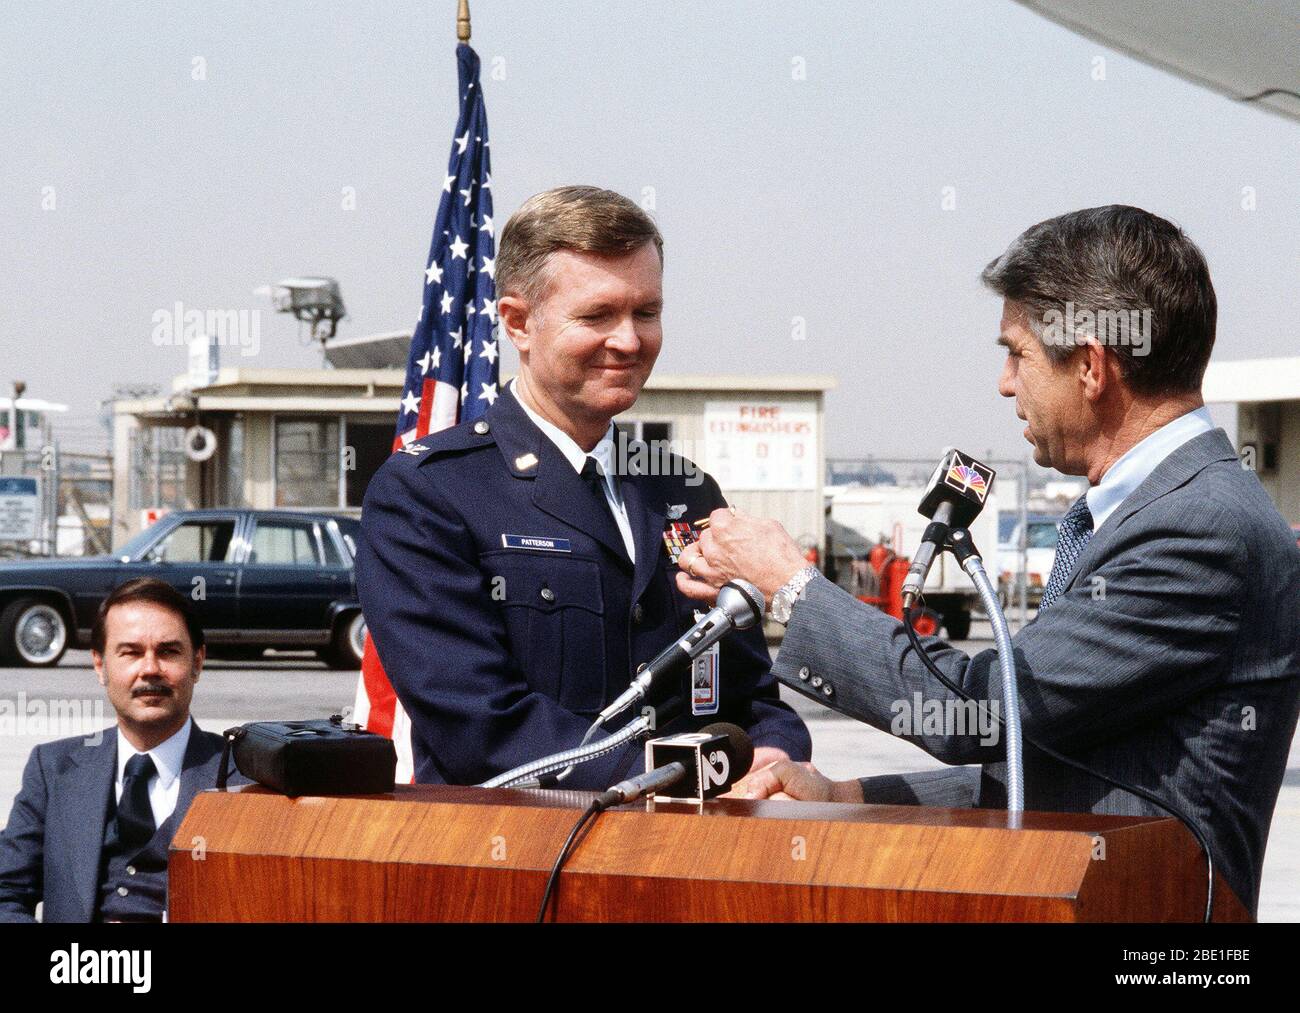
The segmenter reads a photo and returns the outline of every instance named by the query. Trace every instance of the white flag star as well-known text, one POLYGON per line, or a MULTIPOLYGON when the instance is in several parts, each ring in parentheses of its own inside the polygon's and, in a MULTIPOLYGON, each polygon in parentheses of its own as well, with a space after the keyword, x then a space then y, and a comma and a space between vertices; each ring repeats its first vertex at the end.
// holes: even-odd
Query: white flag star
POLYGON ((483 181, 480 186, 481 189, 491 189, 491 180, 490 173, 487 173, 484 181, 483 181))
POLYGON ((441 284, 443 272, 443 269, 435 263, 429 266, 426 271, 426 284, 433 283, 441 284))
POLYGON ((442 312, 445 316, 450 313, 454 302, 454 299, 449 292, 444 292, 442 299, 442 312))
POLYGON ((491 216, 485 215, 483 220, 483 224, 480 227, 480 231, 486 231, 489 235, 494 237, 494 226, 491 216))
POLYGON ((450 248, 453 259, 459 258, 466 259, 466 253, 468 246, 458 234, 450 245, 450 248))
POLYGON ((430 352, 426 350, 425 354, 417 361, 421 368, 422 374, 428 374, 431 358, 430 352))
POLYGON ((481 383, 482 391, 477 399, 482 400, 487 400, 489 405, 493 405, 498 396, 496 384, 481 383))
POLYGON ((461 388, 461 403, 464 404, 468 398, 468 386, 467 382, 463 382, 461 388))
POLYGON ((462 330, 459 328, 450 332, 450 335, 456 348, 460 348, 462 344, 463 338, 462 330))
POLYGON ((440 357, 441 355, 440 348, 436 347, 433 350, 431 365, 432 369, 436 371, 440 365, 440 357))
POLYGON ((486 256, 482 258, 481 269, 487 272, 491 278, 495 279, 495 258, 487 257, 486 256))
POLYGON ((467 342, 466 341, 463 351, 463 363, 467 365, 472 356, 472 340, 467 342))
POLYGON ((483 341, 483 349, 479 356, 488 359, 489 363, 494 364, 497 357, 497 341, 483 341))
POLYGON ((468 188, 457 191, 464 197, 464 205, 467 206, 471 203, 472 185, 468 188))
POLYGON ((419 397, 414 396, 413 392, 408 391, 401 403, 405 414, 417 414, 419 410, 420 401, 419 397))
POLYGON ((452 185, 456 180, 456 175, 449 175, 445 177, 444 183, 442 188, 443 192, 450 193, 452 185))
POLYGON ((492 320, 495 325, 497 317, 496 304, 495 300, 491 300, 484 298, 481 312, 492 320))
POLYGON ((469 133, 467 130, 464 135, 456 139, 456 143, 458 146, 458 154, 462 154, 465 152, 469 137, 469 133))

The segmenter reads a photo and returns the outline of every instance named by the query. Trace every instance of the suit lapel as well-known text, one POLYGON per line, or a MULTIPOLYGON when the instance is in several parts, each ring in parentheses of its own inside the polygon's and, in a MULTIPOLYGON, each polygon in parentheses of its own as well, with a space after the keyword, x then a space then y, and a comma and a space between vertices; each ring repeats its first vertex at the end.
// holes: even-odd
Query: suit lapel
POLYGON ((631 568, 624 541, 611 512, 595 499, 591 491, 561 452, 551 441, 543 436, 540 447, 538 473, 534 488, 533 504, 573 528, 585 532, 598 541, 626 568, 631 568))
POLYGON ((532 500, 534 506, 572 528, 587 534, 599 542, 627 569, 632 568, 622 536, 609 510, 601 506, 570 462, 548 437, 529 419, 511 390, 499 400, 485 416, 508 468, 515 478, 534 480, 532 500))
POLYGON ((1237 460, 1237 456, 1223 429, 1216 429, 1199 435, 1173 450, 1115 510, 1102 527, 1101 533, 1090 539, 1072 572, 1062 593, 1070 588, 1109 554, 1109 544, 1116 536, 1118 529, 1126 519, 1164 495, 1184 485, 1211 464, 1224 460, 1237 460))
POLYGON ((177 826, 198 792, 215 784, 215 771, 212 776, 213 784, 206 783, 209 778, 207 769, 208 761, 212 759, 214 749, 206 736, 191 717, 191 731, 184 758, 176 806, 168 821, 177 826))
POLYGON ((667 513, 658 507, 660 500, 655 498, 656 483, 636 476, 626 475, 620 479, 620 486, 633 534, 636 553, 633 584, 632 601, 637 602, 648 586, 660 564, 663 551, 662 539, 667 513))
POLYGON ((78 901, 87 922, 93 919, 96 905, 103 842, 115 777, 117 750, 117 729, 113 727, 104 732, 103 740, 96 746, 83 748, 71 754, 73 766, 65 775, 68 780, 68 791, 59 793, 60 817, 64 824, 72 853, 68 858, 68 873, 73 883, 78 901))

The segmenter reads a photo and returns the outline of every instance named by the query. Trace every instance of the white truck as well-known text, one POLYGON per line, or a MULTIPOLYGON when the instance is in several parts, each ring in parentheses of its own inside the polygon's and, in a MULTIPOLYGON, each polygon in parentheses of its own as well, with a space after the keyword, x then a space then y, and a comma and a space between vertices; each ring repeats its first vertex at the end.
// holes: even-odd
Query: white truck
MULTIPOLYGON (((925 491, 924 487, 846 485, 826 487, 829 508, 827 532, 838 581, 850 591, 855 590, 844 582, 852 573, 852 561, 864 559, 874 545, 884 543, 900 556, 910 557, 915 551, 929 522, 917 509, 925 491)), ((942 615, 949 640, 960 640, 968 638, 973 610, 980 600, 972 582, 951 554, 944 553, 937 557, 924 586, 924 605, 942 615)), ((991 493, 970 531, 995 588, 998 580, 998 514, 995 494, 991 493)))

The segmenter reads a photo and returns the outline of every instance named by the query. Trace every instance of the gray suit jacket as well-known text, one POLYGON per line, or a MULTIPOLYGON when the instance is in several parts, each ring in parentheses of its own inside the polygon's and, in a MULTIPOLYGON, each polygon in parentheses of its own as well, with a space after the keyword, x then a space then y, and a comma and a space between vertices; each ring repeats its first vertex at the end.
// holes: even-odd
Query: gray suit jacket
MULTIPOLYGON (((1252 472, 1244 470, 1223 430, 1213 430, 1178 447, 1115 511, 1087 545, 1063 596, 1014 638, 1023 734, 1124 783, 1135 784, 1176 805, 1205 831, 1218 870, 1252 914, 1256 909, 1265 842, 1300 710, 1300 556, 1294 536, 1252 472)), ((901 624, 818 577, 796 606, 774 670, 784 684, 876 727, 889 731, 899 701, 951 699, 912 651, 901 624), (833 695, 811 685, 814 676, 826 681, 833 695)), ((864 779, 864 798, 876 802, 1005 807, 1004 742, 982 746, 978 735, 918 734, 905 736, 946 764, 982 764, 982 768, 864 779)), ((1025 746, 1025 809, 1130 814, 1159 814, 1148 802, 1060 764, 1025 746)), ((994 649, 970 657, 932 637, 925 649, 950 679, 977 699, 1001 701, 1000 676, 994 649)))
MULTIPOLYGON (((105 824, 116 771, 116 729, 109 727, 95 745, 83 737, 67 738, 35 746, 24 771, 22 788, 15 799, 6 828, 0 835, 0 921, 33 921, 36 903, 44 900, 43 921, 88 923, 95 919, 105 824)), ((176 808, 162 829, 174 833, 199 790, 214 788, 222 750, 222 736, 202 731, 194 723, 184 759, 176 808)), ((248 782, 236 773, 231 775, 230 784, 248 782)))

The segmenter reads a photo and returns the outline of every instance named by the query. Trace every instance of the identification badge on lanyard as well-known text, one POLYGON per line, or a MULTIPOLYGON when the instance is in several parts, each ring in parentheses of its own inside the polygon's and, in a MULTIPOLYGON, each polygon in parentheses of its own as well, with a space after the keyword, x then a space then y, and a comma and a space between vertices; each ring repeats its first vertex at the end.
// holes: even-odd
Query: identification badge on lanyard
MULTIPOLYGON (((692 693, 692 714, 697 716, 718 714, 720 699, 720 643, 715 643, 692 663, 691 677, 692 693)), ((695 618, 697 622, 703 618, 704 613, 696 611, 695 618)))

